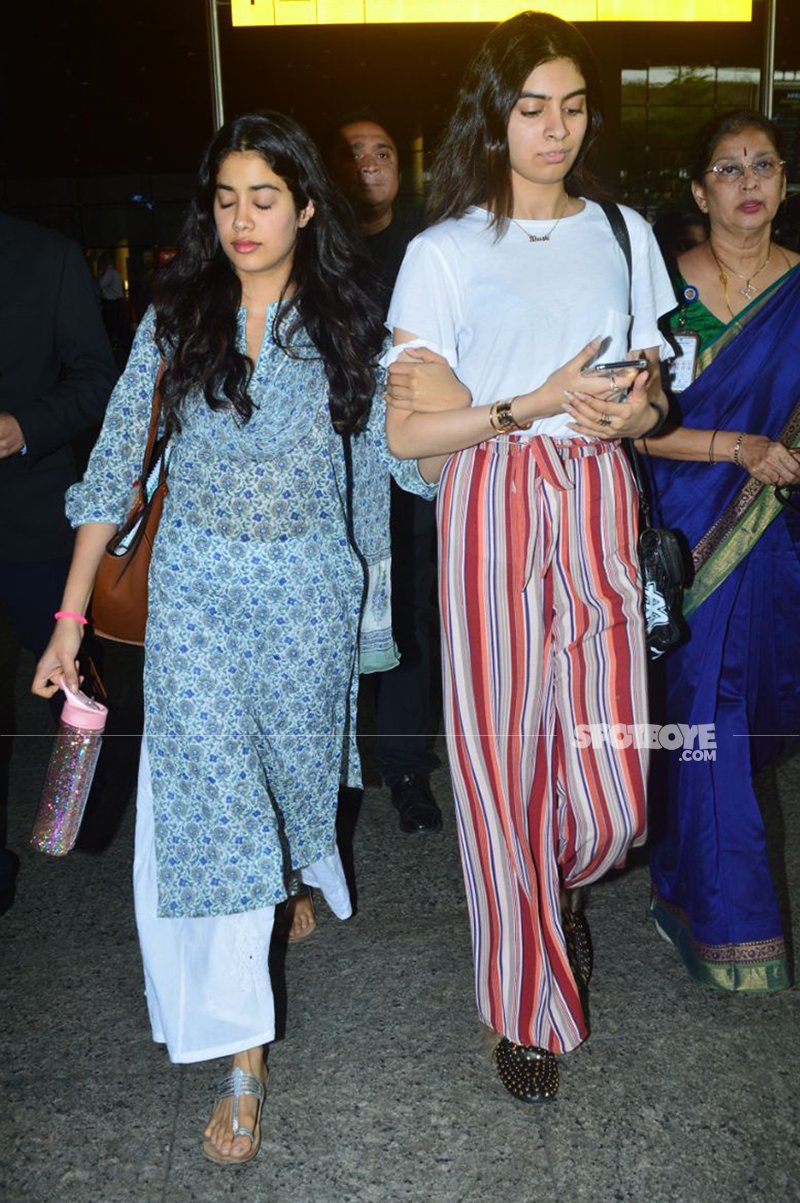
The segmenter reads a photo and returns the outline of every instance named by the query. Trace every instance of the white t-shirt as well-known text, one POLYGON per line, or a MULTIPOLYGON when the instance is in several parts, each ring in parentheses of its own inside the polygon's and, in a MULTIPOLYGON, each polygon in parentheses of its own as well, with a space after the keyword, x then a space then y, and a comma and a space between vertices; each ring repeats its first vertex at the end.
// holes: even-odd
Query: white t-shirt
POLYGON ((106 301, 111 301, 125 298, 124 290, 121 278, 117 270, 113 265, 108 265, 99 276, 98 283, 102 299, 106 301))
MULTIPOLYGON (((472 391, 473 404, 486 404, 535 389, 594 337, 611 337, 601 359, 607 361, 624 359, 628 348, 628 272, 625 258, 601 206, 586 200, 580 213, 561 219, 547 242, 530 243, 522 230, 542 234, 553 228, 553 220, 510 222, 504 235, 497 241, 487 211, 473 206, 462 218, 447 220, 424 231, 410 243, 398 277, 387 319, 387 326, 409 332, 446 357, 461 381, 472 391)), ((675 307, 675 294, 649 224, 630 208, 621 207, 630 235, 633 264, 631 348, 659 348, 662 359, 672 354, 658 330, 657 318, 675 307)), ((566 413, 537 420, 528 433, 575 438, 566 413)))

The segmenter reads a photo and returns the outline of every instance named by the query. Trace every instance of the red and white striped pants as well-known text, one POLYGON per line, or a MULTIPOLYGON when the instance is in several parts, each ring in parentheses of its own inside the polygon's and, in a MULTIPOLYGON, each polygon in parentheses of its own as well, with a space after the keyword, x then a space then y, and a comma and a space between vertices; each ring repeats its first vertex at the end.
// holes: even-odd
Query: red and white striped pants
POLYGON ((646 751, 605 742, 578 748, 574 736, 576 724, 638 724, 646 722, 646 660, 636 551, 637 497, 629 465, 617 443, 503 437, 453 455, 445 467, 439 491, 440 589, 446 727, 462 860, 472 931, 478 1008, 483 1021, 512 1040, 562 1053, 576 1047, 588 1034, 577 989, 569 967, 561 924, 559 890, 594 881, 623 860, 630 845, 644 842, 646 751))

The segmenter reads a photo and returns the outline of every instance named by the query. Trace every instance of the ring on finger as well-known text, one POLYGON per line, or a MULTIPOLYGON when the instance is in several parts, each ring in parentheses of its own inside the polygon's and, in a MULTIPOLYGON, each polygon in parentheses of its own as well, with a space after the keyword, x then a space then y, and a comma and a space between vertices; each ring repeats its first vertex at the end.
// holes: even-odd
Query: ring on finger
POLYGON ((599 425, 604 428, 611 425, 611 417, 608 413, 604 413, 599 420, 599 425))

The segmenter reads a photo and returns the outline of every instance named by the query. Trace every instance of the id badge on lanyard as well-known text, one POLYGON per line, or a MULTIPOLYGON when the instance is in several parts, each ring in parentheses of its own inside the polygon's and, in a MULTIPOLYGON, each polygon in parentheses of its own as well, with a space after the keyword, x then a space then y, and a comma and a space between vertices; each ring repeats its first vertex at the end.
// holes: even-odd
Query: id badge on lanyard
POLYGON ((673 340, 677 348, 677 355, 667 363, 667 371, 671 391, 677 394, 689 387, 695 378, 700 344, 700 336, 686 325, 685 306, 698 298, 697 289, 688 285, 683 291, 683 304, 677 328, 673 332, 673 340))

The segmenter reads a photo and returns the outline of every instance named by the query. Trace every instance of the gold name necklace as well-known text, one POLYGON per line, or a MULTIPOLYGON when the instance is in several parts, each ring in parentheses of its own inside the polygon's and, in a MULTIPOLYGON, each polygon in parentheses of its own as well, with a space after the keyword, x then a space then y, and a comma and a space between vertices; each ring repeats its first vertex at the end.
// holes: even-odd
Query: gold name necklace
POLYGON ((565 196, 565 202, 561 212, 556 219, 552 227, 542 235, 533 234, 528 232, 515 218, 510 219, 527 238, 530 243, 543 242, 549 241, 551 236, 566 213, 569 203, 570 198, 567 193, 565 196))

